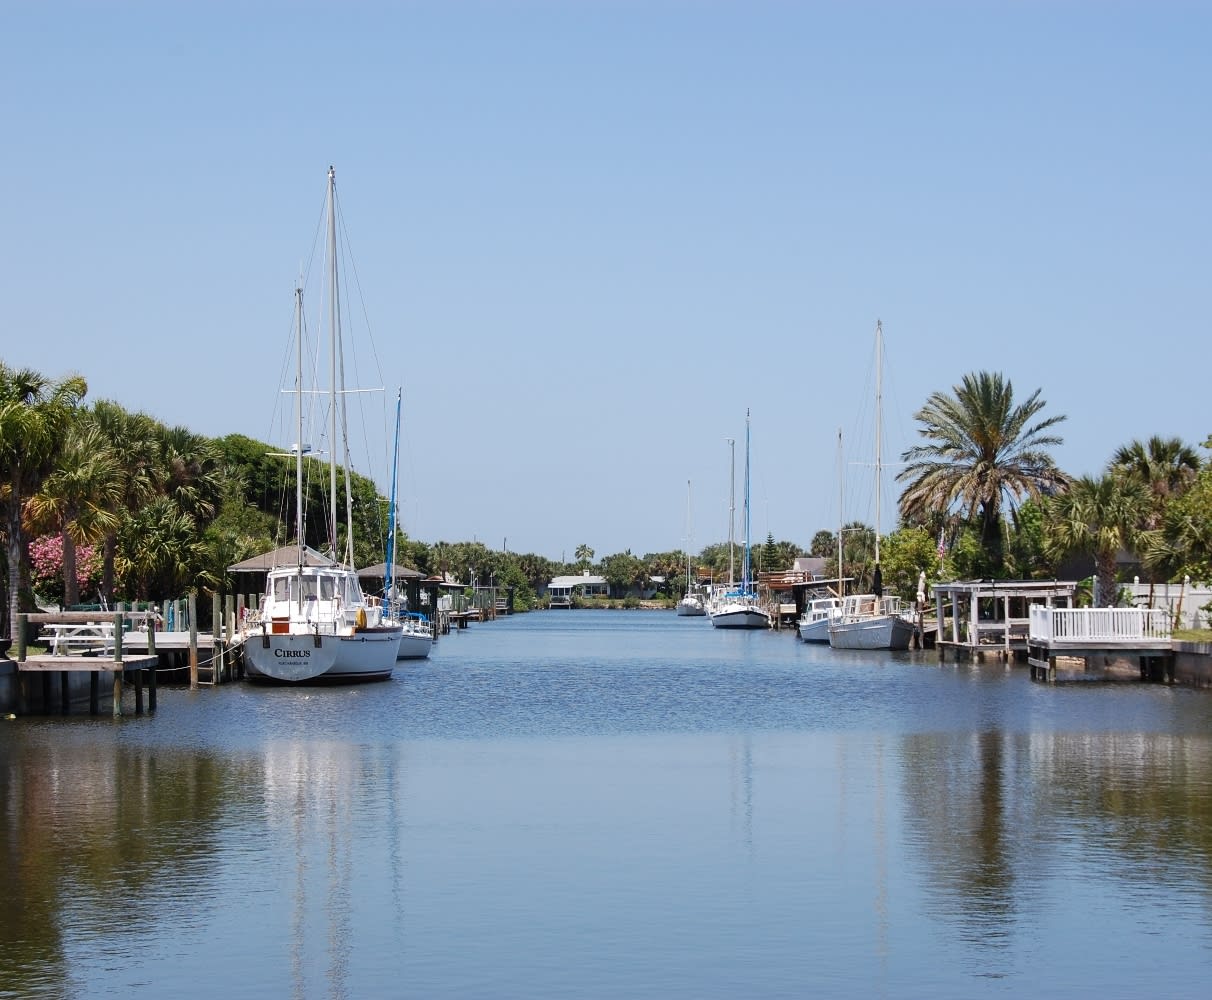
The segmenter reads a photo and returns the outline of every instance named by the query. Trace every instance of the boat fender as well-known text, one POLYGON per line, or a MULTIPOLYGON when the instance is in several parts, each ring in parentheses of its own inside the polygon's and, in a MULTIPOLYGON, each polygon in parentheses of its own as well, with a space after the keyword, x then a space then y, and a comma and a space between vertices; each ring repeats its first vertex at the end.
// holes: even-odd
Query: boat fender
POLYGON ((359 607, 356 612, 355 619, 355 628, 359 630, 365 629, 367 625, 367 617, 365 609, 361 607, 359 607))

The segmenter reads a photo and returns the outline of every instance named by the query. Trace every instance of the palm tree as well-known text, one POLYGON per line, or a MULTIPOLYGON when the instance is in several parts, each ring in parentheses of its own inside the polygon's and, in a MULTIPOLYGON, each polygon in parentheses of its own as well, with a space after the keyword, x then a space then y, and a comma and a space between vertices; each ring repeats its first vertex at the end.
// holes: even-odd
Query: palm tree
MULTIPOLYGON (((1201 462, 1195 450, 1177 438, 1164 439, 1154 435, 1146 443, 1136 440, 1116 450, 1108 467, 1108 472, 1136 481, 1149 490, 1150 502, 1142 512, 1142 519, 1138 529, 1142 532, 1157 532, 1162 526, 1170 501, 1184 494, 1194 484, 1201 462)), ((1140 555, 1150 582, 1150 606, 1158 572, 1168 574, 1175 564, 1176 555, 1173 546, 1160 545, 1153 535, 1151 543, 1140 555)))
POLYGON ((1058 560, 1075 553, 1094 555, 1095 564, 1094 606, 1113 606, 1116 598, 1116 557, 1121 549, 1134 548, 1147 540, 1139 526, 1151 499, 1147 488, 1140 483, 1122 476, 1107 474, 1098 479, 1084 477, 1072 483, 1068 490, 1046 500, 1046 547, 1051 557, 1058 560))
POLYGON ((25 498, 34 493, 51 469, 65 431, 87 390, 87 384, 83 376, 71 375, 56 383, 32 369, 12 369, 0 361, 0 506, 3 510, 8 577, 9 637, 17 636, 20 599, 21 558, 24 549, 23 516, 25 498))
POLYGON ((67 434, 57 467, 47 476, 38 492, 27 503, 27 516, 35 528, 58 533, 62 538, 64 602, 69 607, 80 600, 76 561, 76 545, 101 544, 108 532, 117 528, 119 521, 117 513, 122 494, 121 464, 109 448, 104 434, 88 419, 87 411, 80 414, 67 434))
MULTIPOLYGON (((155 472, 157 461, 156 433, 158 425, 154 419, 142 413, 130 413, 115 402, 100 400, 92 408, 92 419, 109 444, 111 452, 120 458, 122 465, 122 492, 117 505, 119 523, 141 510, 156 494, 155 472)), ((115 592, 115 570, 117 555, 118 525, 108 529, 104 537, 102 591, 106 600, 113 600, 115 592)))
POLYGON ((586 544, 582 543, 575 550, 574 555, 579 565, 583 568, 587 567, 592 561, 595 553, 593 549, 586 544))
POLYGON ((1067 418, 1061 415, 1039 419, 1045 404, 1038 389, 1022 403, 1015 405, 1011 382, 996 373, 981 372, 964 376, 953 395, 935 391, 914 417, 923 424, 918 433, 930 442, 910 448, 902 456, 907 465, 896 478, 908 482, 899 500, 901 517, 908 523, 930 524, 932 516, 956 513, 979 524, 982 542, 998 567, 1002 565, 1002 506, 1013 508, 1022 498, 1048 496, 1066 484, 1067 478, 1055 465, 1047 449, 1063 442, 1051 429, 1067 418))

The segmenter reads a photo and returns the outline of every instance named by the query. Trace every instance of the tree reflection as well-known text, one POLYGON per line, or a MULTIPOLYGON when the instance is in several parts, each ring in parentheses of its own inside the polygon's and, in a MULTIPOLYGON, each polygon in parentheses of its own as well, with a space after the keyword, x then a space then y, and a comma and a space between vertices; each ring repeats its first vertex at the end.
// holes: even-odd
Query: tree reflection
POLYGON ((211 845, 217 817, 241 782, 240 770, 203 753, 73 742, 69 727, 34 726, 5 742, 0 752, 0 851, 6 859, 4 889, 0 896, 0 968, 5 969, 5 988, 20 996, 61 995, 69 973, 64 955, 65 924, 99 942, 116 932, 137 935, 157 918, 156 896, 185 894, 191 885, 203 885, 213 864, 211 845))

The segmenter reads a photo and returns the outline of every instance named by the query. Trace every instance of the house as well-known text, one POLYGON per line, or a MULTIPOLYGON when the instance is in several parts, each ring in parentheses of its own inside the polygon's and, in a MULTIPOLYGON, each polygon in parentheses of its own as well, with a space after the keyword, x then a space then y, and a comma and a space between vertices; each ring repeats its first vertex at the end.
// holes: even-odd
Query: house
POLYGON ((547 593, 550 599, 550 607, 567 609, 572 607, 573 593, 578 593, 582 596, 606 596, 609 588, 604 577, 592 575, 585 571, 580 575, 557 576, 547 584, 547 593))

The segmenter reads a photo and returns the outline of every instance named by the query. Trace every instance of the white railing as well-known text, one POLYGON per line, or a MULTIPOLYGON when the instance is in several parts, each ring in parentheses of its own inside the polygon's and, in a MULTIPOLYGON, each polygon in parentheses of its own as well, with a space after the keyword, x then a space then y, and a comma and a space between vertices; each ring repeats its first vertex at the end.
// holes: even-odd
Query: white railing
POLYGON ((1030 610, 1030 636, 1033 641, 1086 642, 1129 644, 1134 641, 1153 640, 1168 640, 1171 636, 1171 618, 1165 610, 1138 608, 1049 608, 1045 606, 1033 606, 1030 610))

